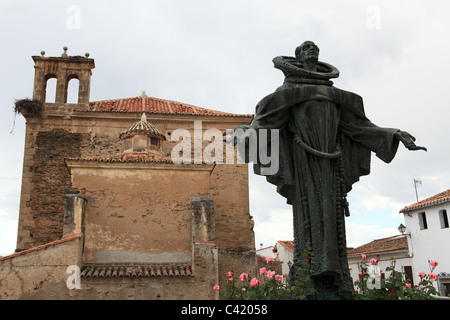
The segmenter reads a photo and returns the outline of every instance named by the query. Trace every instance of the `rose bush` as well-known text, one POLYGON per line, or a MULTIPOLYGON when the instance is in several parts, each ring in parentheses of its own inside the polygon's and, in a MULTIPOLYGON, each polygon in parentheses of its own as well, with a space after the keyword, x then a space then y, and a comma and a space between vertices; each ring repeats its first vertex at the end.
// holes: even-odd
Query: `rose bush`
MULTIPOLYGON (((277 270, 271 270, 270 263, 274 260, 270 256, 265 259, 267 267, 260 268, 258 274, 252 276, 251 272, 247 273, 241 273, 237 279, 232 272, 227 272, 227 284, 222 288, 220 288, 221 298, 225 300, 305 300, 308 295, 312 295, 316 292, 311 287, 311 283, 310 279, 302 270, 298 269, 298 279, 294 283, 290 285, 286 275, 279 274, 277 270)), ((303 258, 309 259, 310 254, 305 253, 303 258)), ((217 284, 214 288, 218 288, 217 284)))
MULTIPOLYGON (((362 255, 362 261, 359 265, 359 270, 360 280, 355 280, 355 300, 429 300, 436 299, 436 296, 439 295, 432 282, 436 280, 436 275, 433 271, 439 264, 435 261, 429 261, 430 273, 426 274, 423 270, 419 274, 420 282, 415 286, 412 285, 404 272, 400 272, 395 269, 395 261, 393 260, 390 266, 384 270, 391 273, 387 279, 381 279, 381 272, 374 272, 374 268, 369 268, 366 262, 366 255, 362 255)), ((370 259, 371 266, 376 266, 378 263, 378 259, 370 259)))
MULTIPOLYGON (((421 281, 417 285, 413 286, 407 278, 405 273, 395 270, 396 263, 393 259, 390 266, 384 270, 390 273, 388 278, 382 280, 381 271, 378 267, 378 259, 371 259, 368 265, 366 259, 366 255, 362 255, 362 261, 359 265, 360 280, 356 280, 354 284, 355 288, 354 296, 355 300, 428 300, 435 299, 438 294, 433 284, 436 279, 436 275, 434 271, 439 262, 429 260, 430 272, 420 271, 419 276, 421 281)), ((297 280, 290 285, 286 275, 277 274, 277 270, 273 271, 269 264, 274 260, 267 257, 266 261, 268 267, 259 268, 259 273, 255 275, 248 273, 241 273, 237 279, 231 271, 227 273, 227 283, 223 286, 215 285, 213 290, 221 292, 221 299, 227 300, 305 300, 309 297, 314 297, 316 292, 311 285, 311 280, 305 271, 301 269, 297 270, 297 280), (282 281, 285 277, 286 281, 282 281)))

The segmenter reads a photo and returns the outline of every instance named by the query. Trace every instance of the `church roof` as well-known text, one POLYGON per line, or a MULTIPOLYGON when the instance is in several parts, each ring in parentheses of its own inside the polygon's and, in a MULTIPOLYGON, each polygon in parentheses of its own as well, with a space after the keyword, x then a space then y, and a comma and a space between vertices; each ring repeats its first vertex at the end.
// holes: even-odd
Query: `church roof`
POLYGON ((253 115, 247 114, 237 114, 214 110, 174 101, 151 97, 146 96, 145 91, 141 96, 137 97, 119 99, 95 101, 89 103, 89 111, 106 112, 137 112, 151 114, 168 114, 191 115, 225 116, 236 117, 253 117, 253 115))
POLYGON ((404 213, 418 209, 432 206, 440 204, 447 202, 450 202, 450 189, 447 190, 442 192, 428 198, 415 203, 411 205, 407 206, 401 210, 400 209, 400 213, 404 213))

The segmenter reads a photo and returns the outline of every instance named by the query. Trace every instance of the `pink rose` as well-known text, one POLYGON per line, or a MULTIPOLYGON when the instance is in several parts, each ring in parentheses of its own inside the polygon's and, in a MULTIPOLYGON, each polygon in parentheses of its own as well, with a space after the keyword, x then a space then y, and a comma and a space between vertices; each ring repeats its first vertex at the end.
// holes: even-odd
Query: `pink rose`
POLYGON ((408 283, 406 284, 406 288, 411 289, 411 285, 412 284, 408 283))
POLYGON ((436 280, 436 274, 434 273, 429 273, 429 275, 428 275, 430 279, 435 280, 436 280))
POLYGON ((426 277, 425 276, 425 272, 423 271, 422 271, 419 273, 419 277, 422 278, 426 277))
POLYGON ((245 292, 246 290, 246 288, 242 288, 242 291, 245 292))
POLYGON ((271 278, 275 275, 275 271, 269 271, 271 270, 267 271, 266 276, 267 278, 271 278))
POLYGON ((266 263, 269 263, 273 261, 274 259, 268 256, 268 257, 265 258, 266 263))
POLYGON ((361 255, 362 260, 365 260, 367 256, 364 254, 361 255))
POLYGON ((219 285, 215 285, 213 288, 213 290, 218 291, 220 290, 220 286, 219 285))
POLYGON ((378 263, 378 259, 372 258, 370 261, 370 262, 372 265, 376 265, 378 263))
POLYGON ((264 267, 259 269, 260 274, 265 274, 266 272, 266 268, 264 267))
POLYGON ((430 263, 430 264, 432 267, 436 267, 438 264, 438 262, 436 261, 431 260, 430 263))
POLYGON ((252 278, 250 282, 250 285, 253 287, 257 286, 260 282, 258 279, 254 278, 252 278))
POLYGON ((277 281, 281 281, 282 280, 282 276, 280 275, 275 275, 275 280, 277 281))
POLYGON ((228 277, 232 277, 232 272, 228 272, 227 275, 228 277))
POLYGON ((240 276, 241 282, 245 282, 248 278, 248 274, 244 273, 243 272, 240 276))

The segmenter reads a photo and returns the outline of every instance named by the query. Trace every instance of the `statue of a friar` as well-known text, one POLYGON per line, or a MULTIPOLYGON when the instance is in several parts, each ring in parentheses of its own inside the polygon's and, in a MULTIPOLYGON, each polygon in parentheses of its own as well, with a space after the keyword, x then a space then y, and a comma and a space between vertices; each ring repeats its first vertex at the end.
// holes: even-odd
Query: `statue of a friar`
MULTIPOLYGON (((416 146, 414 137, 405 131, 389 128, 381 128, 373 124, 365 115, 362 98, 356 94, 336 88, 331 79, 339 77, 339 71, 332 65, 319 61, 319 49, 315 43, 307 41, 295 49, 295 57, 280 56, 273 59, 274 67, 283 71, 285 78, 284 83, 273 93, 265 97, 257 104, 254 119, 250 126, 241 126, 234 129, 253 129, 257 132, 261 129, 278 129, 279 139, 279 167, 277 172, 266 175, 267 181, 277 186, 277 190, 293 207, 294 241, 294 262, 291 268, 291 278, 295 281, 299 267, 311 278, 313 288, 318 293, 311 299, 352 299, 353 286, 348 266, 344 217, 349 215, 348 205, 346 195, 361 176, 370 174, 371 152, 386 163, 391 162, 395 155, 400 141, 410 150, 425 150, 427 148, 416 146), (307 253, 306 260, 303 253, 307 253)), ((264 164, 257 159, 254 163, 254 172, 259 175, 264 175, 264 164)))

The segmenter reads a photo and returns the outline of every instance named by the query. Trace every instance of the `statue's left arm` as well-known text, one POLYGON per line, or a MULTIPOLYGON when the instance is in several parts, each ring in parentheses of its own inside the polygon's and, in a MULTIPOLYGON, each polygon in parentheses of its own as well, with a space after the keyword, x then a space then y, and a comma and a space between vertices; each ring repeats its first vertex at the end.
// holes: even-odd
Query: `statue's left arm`
POLYGON ((413 151, 418 150, 422 150, 427 151, 427 148, 415 145, 415 140, 417 139, 407 132, 399 130, 395 134, 398 140, 402 142, 406 148, 413 151))
POLYGON ((426 150, 426 148, 415 145, 415 138, 407 132, 392 128, 381 128, 372 123, 367 119, 363 119, 353 118, 351 122, 345 121, 341 121, 340 126, 341 132, 351 140, 358 143, 376 154, 378 158, 387 163, 391 162, 395 156, 400 141, 407 148, 410 150, 426 150))

